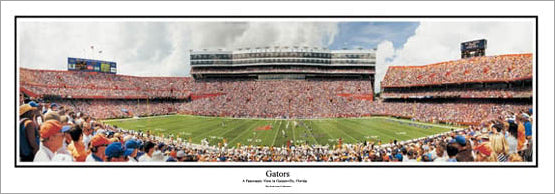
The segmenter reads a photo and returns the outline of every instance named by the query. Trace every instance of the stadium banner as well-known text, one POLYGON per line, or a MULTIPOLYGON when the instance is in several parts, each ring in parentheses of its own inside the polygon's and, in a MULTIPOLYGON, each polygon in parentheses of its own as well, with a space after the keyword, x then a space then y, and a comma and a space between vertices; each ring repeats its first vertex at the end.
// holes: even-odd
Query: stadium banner
POLYGON ((76 58, 68 57, 68 70, 73 71, 95 72, 98 72, 116 74, 117 72, 117 67, 116 62, 105 61, 89 59, 76 58))

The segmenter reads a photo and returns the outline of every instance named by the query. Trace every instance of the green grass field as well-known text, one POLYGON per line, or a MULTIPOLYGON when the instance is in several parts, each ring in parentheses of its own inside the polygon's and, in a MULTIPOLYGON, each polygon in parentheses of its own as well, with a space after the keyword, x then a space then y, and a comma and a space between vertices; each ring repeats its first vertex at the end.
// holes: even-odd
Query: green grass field
POLYGON ((243 145, 254 145, 279 146, 286 145, 287 140, 291 140, 292 144, 299 144, 304 143, 324 145, 335 145, 340 137, 344 143, 353 143, 366 141, 375 142, 379 140, 386 143, 394 139, 401 141, 427 136, 451 130, 452 126, 421 123, 405 120, 382 117, 352 118, 323 119, 315 120, 280 120, 258 119, 240 119, 183 115, 165 116, 135 119, 109 120, 103 122, 128 130, 144 131, 149 130, 156 135, 162 134, 178 136, 186 140, 190 138, 194 143, 198 143, 205 138, 214 145, 226 138, 229 145, 233 146, 239 143, 243 145))

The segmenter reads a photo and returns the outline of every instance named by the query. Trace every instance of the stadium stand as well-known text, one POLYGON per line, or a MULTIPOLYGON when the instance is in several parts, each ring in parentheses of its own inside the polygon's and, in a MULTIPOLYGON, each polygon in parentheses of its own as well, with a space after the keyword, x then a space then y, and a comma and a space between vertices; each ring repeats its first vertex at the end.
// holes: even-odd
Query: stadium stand
POLYGON ((512 54, 506 55, 476 57, 421 66, 394 66, 389 68, 383 80, 381 97, 383 101, 379 104, 371 107, 373 113, 411 118, 416 120, 477 125, 486 120, 503 115, 503 111, 517 112, 532 107, 532 54, 512 54))
POLYGON ((20 161, 88 161, 163 162, 167 161, 230 162, 467 162, 475 161, 502 162, 532 161, 533 141, 531 127, 533 122, 532 101, 532 54, 516 54, 465 59, 417 67, 391 67, 384 78, 381 97, 377 100, 373 100, 372 82, 354 79, 326 78, 267 80, 213 78, 196 80, 186 77, 141 77, 109 74, 66 71, 38 70, 20 68, 20 107, 19 111, 21 136, 20 149, 20 161), (407 118, 420 121, 470 124, 468 128, 401 142, 364 142, 351 144, 325 145, 313 145, 299 144, 280 147, 227 145, 217 146, 206 143, 194 144, 186 140, 123 129, 102 123, 100 119, 171 114, 175 113, 235 117, 296 118, 354 117, 372 115, 384 115, 407 118), (63 130, 80 138, 58 138, 63 144, 43 144, 33 141, 40 138, 45 139, 63 130), (65 125, 71 125, 71 129, 61 129, 65 125))
POLYGON ((195 100, 192 104, 192 111, 198 115, 219 116, 242 117, 285 118, 313 118, 336 117, 357 117, 367 113, 367 109, 371 104, 371 100, 358 100, 350 96, 346 96, 341 94, 362 95, 373 95, 371 83, 367 81, 339 80, 327 80, 276 80, 254 81, 196 81, 193 91, 201 91, 204 93, 225 93, 223 95, 195 100))

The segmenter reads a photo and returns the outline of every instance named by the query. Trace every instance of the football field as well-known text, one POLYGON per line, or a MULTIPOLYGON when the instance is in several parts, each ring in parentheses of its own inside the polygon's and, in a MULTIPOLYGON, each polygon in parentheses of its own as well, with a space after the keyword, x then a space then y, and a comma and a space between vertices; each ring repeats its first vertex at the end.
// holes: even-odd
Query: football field
POLYGON ((108 120, 103 122, 128 130, 145 131, 150 130, 154 135, 175 136, 198 144, 205 138, 212 146, 224 140, 231 146, 238 144, 247 145, 284 146, 289 139, 292 145, 306 143, 313 145, 335 145, 341 137, 343 143, 355 143, 367 141, 387 143, 391 140, 396 139, 400 141, 418 138, 445 132, 458 128, 453 126, 415 122, 408 120, 383 117, 349 118, 317 119, 297 119, 293 120, 275 119, 243 119, 181 115, 173 115, 135 119, 108 120))

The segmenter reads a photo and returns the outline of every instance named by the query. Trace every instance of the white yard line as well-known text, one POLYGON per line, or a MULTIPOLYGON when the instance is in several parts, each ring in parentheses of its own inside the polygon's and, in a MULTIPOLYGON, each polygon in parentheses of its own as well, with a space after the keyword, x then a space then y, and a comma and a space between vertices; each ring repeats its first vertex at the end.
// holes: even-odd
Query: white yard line
MULTIPOLYGON (((272 145, 273 147, 275 144, 275 142, 277 138, 278 134, 280 131, 279 127, 276 127, 276 133, 273 140, 272 145)), ((275 125, 275 120, 274 123, 275 125)), ((273 129, 273 126, 272 127, 273 129)))
MULTIPOLYGON (((293 136, 293 141, 296 142, 295 134, 294 127, 291 128, 293 136)), ((289 121, 287 121, 288 123, 289 125, 289 121)))

